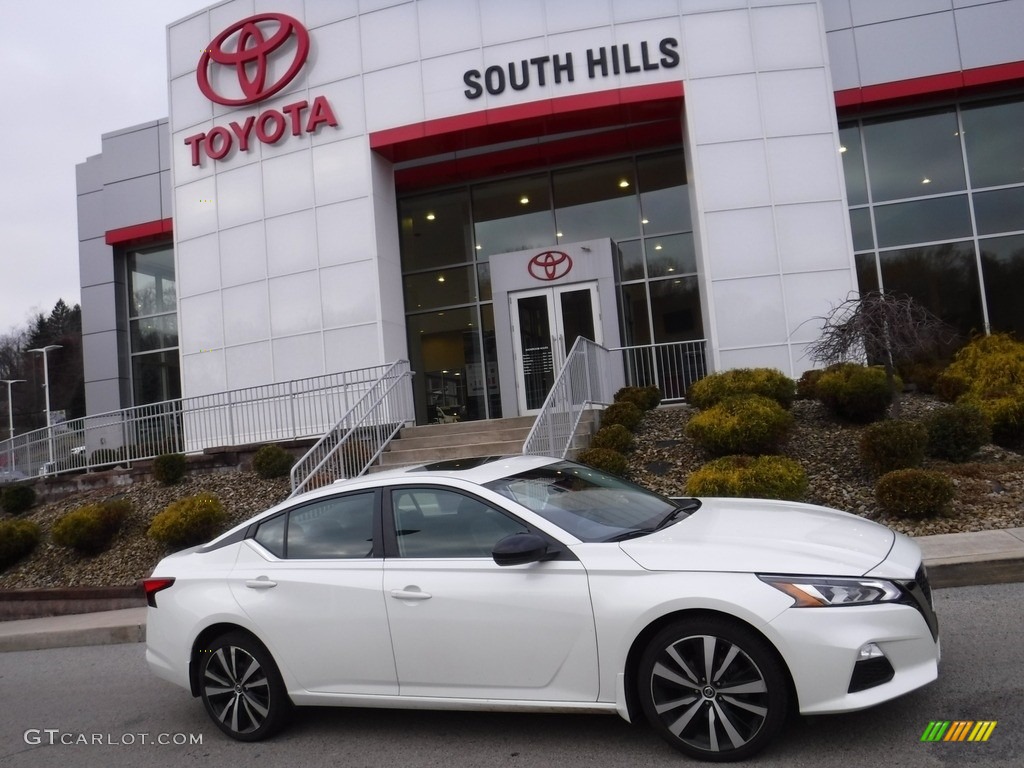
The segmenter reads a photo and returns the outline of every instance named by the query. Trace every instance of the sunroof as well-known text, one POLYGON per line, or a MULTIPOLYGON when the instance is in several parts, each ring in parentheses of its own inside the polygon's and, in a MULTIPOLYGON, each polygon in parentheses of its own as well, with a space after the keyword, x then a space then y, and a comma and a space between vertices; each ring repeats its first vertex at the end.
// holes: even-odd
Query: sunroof
POLYGON ((485 456, 479 457, 457 459, 435 462, 424 465, 421 469, 425 471, 439 471, 439 472, 471 469, 505 458, 501 456, 485 456))

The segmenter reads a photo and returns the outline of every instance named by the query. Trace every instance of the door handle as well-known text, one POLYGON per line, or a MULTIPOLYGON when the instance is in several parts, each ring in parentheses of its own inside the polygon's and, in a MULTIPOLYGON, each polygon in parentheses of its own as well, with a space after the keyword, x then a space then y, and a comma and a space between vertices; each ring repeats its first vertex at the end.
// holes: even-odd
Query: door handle
POLYGON ((277 582, 271 580, 265 576, 261 576, 255 579, 250 579, 246 580, 245 584, 248 588, 257 589, 268 589, 277 586, 277 582))
POLYGON ((407 588, 405 589, 401 589, 391 590, 390 594, 394 598, 404 600, 424 600, 429 599, 433 596, 416 588, 407 588))

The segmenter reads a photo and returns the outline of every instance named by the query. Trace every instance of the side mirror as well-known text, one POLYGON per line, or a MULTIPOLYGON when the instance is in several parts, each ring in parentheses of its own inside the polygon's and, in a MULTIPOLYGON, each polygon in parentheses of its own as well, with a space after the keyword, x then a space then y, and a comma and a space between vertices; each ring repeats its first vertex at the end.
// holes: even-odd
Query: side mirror
POLYGON ((510 566, 542 561, 547 554, 547 542, 540 536, 530 533, 519 533, 505 537, 496 543, 491 555, 498 566, 510 566))

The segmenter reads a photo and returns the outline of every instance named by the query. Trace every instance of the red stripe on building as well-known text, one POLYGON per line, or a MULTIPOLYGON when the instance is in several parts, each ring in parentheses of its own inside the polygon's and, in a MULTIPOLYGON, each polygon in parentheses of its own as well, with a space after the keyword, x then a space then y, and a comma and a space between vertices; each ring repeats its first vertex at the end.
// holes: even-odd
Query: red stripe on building
POLYGON ((109 245, 121 245, 142 240, 169 235, 173 232, 172 219, 167 218, 107 231, 105 235, 105 242, 109 245))

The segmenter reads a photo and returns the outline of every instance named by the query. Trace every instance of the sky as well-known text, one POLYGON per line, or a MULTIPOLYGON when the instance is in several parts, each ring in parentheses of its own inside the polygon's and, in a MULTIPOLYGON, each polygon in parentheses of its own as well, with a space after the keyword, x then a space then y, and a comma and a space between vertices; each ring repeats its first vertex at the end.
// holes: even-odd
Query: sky
POLYGON ((71 305, 80 303, 75 166, 101 151, 101 134, 168 116, 166 25, 215 3, 211 0, 0 0, 0 69, 3 86, 0 90, 0 337, 27 326, 38 313, 48 314, 59 298, 71 305))

